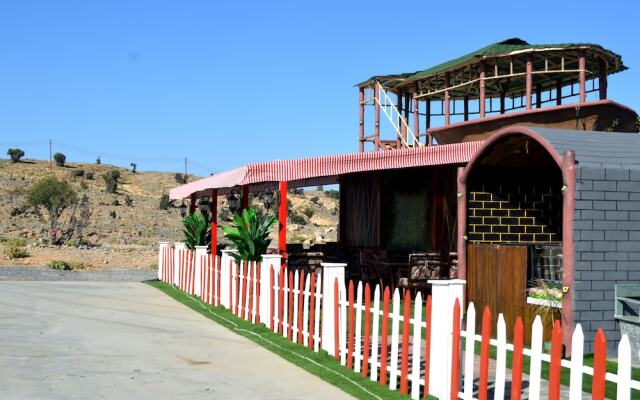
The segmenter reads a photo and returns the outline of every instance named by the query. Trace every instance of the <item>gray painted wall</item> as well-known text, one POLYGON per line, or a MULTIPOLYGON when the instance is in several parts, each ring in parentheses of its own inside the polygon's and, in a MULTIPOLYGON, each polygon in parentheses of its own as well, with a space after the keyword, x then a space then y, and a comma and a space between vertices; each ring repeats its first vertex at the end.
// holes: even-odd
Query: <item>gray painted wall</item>
POLYGON ((583 166, 576 169, 576 195, 574 225, 575 259, 574 274, 574 323, 581 323, 585 337, 585 351, 591 352, 593 340, 597 328, 603 328, 611 349, 616 348, 620 335, 619 325, 614 318, 614 284, 619 283, 640 283, 640 169, 603 168, 583 166))

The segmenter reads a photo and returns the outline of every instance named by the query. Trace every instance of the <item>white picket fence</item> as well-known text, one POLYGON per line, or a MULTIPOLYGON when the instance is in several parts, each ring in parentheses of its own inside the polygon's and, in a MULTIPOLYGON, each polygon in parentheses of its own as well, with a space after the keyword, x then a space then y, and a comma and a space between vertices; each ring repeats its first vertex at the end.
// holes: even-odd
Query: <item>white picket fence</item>
POLYGON ((210 257, 203 248, 194 251, 163 243, 160 251, 159 279, 171 283, 210 304, 223 307, 245 320, 262 324, 286 338, 316 352, 323 350, 334 356, 344 366, 371 380, 408 394, 416 400, 428 393, 442 399, 487 399, 492 390, 494 399, 520 399, 523 395, 530 399, 551 398, 580 399, 588 395, 596 399, 604 398, 606 385, 617 384, 616 399, 640 398, 640 382, 631 379, 630 348, 628 338, 624 335, 618 346, 618 369, 615 374, 605 371, 606 343, 603 334, 596 338, 595 367, 590 367, 583 364, 583 333, 579 324, 574 331, 571 360, 561 358, 561 327, 557 323, 554 329, 551 354, 543 352, 543 324, 538 316, 533 324, 530 348, 524 348, 522 339, 524 328, 521 323, 514 328, 514 343, 507 343, 507 328, 502 314, 498 315, 494 330, 496 337, 491 339, 492 320, 487 308, 484 312, 480 334, 476 330, 476 311, 472 302, 462 318, 460 306, 463 299, 464 281, 432 281, 432 294, 424 300, 419 292, 412 298, 409 292, 401 294, 400 290, 344 281, 344 264, 325 264, 321 275, 292 271, 281 265, 279 256, 265 255, 262 262, 236 263, 227 251, 220 257, 210 257), (560 385, 562 369, 571 376, 568 388, 560 385), (551 371, 547 380, 542 378, 542 364, 548 364, 551 371), (583 374, 591 377, 591 390, 583 386, 583 374), (507 365, 508 352, 514 361, 507 365), (481 349, 480 354, 475 351, 478 343, 481 349))

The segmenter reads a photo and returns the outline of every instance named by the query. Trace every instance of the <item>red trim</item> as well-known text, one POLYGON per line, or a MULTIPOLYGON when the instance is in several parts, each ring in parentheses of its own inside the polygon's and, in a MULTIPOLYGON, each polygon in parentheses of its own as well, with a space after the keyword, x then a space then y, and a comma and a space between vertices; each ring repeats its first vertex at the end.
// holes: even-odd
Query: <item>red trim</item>
POLYGON ((594 350, 594 365, 592 385, 592 400, 604 400, 605 396, 606 374, 606 359, 607 345, 605 335, 600 327, 595 335, 594 350))
MULTIPOLYGON (((472 120, 459 122, 451 124, 448 126, 441 126, 428 129, 427 133, 432 134, 436 134, 442 131, 446 131, 450 129, 462 127, 470 125, 486 123, 492 121, 512 118, 523 114, 532 115, 539 113, 555 112, 556 111, 566 109, 575 109, 576 104, 572 103, 573 104, 568 104, 544 107, 539 109, 535 109, 523 111, 511 112, 503 114, 499 114, 488 116, 482 119, 478 118, 472 120)), ((611 105, 627 111, 636 114, 636 111, 624 105, 609 99, 586 102, 580 105, 582 111, 585 107, 589 107, 605 105, 611 105)))
POLYGON ((363 350, 363 354, 361 374, 364 378, 368 375, 369 365, 369 353, 371 334, 371 303, 370 305, 371 294, 370 287, 368 283, 366 283, 364 292, 365 300, 364 327, 363 350))

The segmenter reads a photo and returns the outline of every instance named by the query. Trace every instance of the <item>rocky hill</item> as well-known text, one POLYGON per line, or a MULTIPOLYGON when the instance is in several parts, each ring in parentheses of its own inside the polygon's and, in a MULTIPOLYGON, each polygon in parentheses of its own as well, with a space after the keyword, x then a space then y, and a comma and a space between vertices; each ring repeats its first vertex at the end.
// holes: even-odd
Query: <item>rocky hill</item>
MULTIPOLYGON (((181 241, 181 219, 176 208, 160 210, 160 197, 176 186, 175 173, 159 172, 137 172, 109 165, 68 163, 62 168, 44 161, 29 160, 13 163, 8 160, 0 160, 0 239, 6 248, 8 242, 17 240, 25 244, 28 257, 8 259, 4 253, 0 253, 0 264, 17 264, 44 265, 52 259, 59 259, 71 262, 81 262, 90 267, 123 266, 147 268, 156 266, 157 261, 157 242, 162 241, 181 241), (41 216, 27 204, 26 195, 30 187, 36 180, 52 175, 70 182, 79 195, 86 195, 89 202, 90 217, 88 227, 84 229, 82 241, 74 240, 62 246, 46 245, 48 226, 46 216, 41 216), (107 193, 103 175, 115 169, 121 173, 117 193, 107 193)), ((335 192, 313 191, 289 193, 290 207, 288 230, 289 242, 306 242, 307 244, 335 240, 338 208, 335 192)), ((221 198, 218 206, 221 224, 228 223, 230 216, 225 200, 221 198)), ((252 199, 252 206, 262 207, 257 199, 252 199)), ((275 229, 272 236, 276 237, 275 229)))

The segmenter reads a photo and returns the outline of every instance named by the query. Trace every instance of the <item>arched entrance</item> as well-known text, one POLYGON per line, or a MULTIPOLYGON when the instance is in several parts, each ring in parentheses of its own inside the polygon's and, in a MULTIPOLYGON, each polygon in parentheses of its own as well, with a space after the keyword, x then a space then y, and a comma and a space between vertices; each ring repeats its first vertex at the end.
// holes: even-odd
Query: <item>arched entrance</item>
MULTIPOLYGON (((545 284, 562 287, 563 278, 562 263, 563 217, 563 177, 560 157, 545 140, 530 134, 525 129, 512 131, 505 130, 491 138, 464 170, 461 179, 466 183, 466 273, 468 302, 474 302, 479 319, 485 305, 489 307, 495 319, 499 313, 503 314, 510 333, 518 316, 522 316, 526 327, 530 326, 536 314, 540 313, 539 306, 530 304, 529 290, 537 285, 545 284)), ((530 330, 525 328, 525 341, 529 341, 530 330)), ((560 308, 553 313, 559 315, 560 308)))

